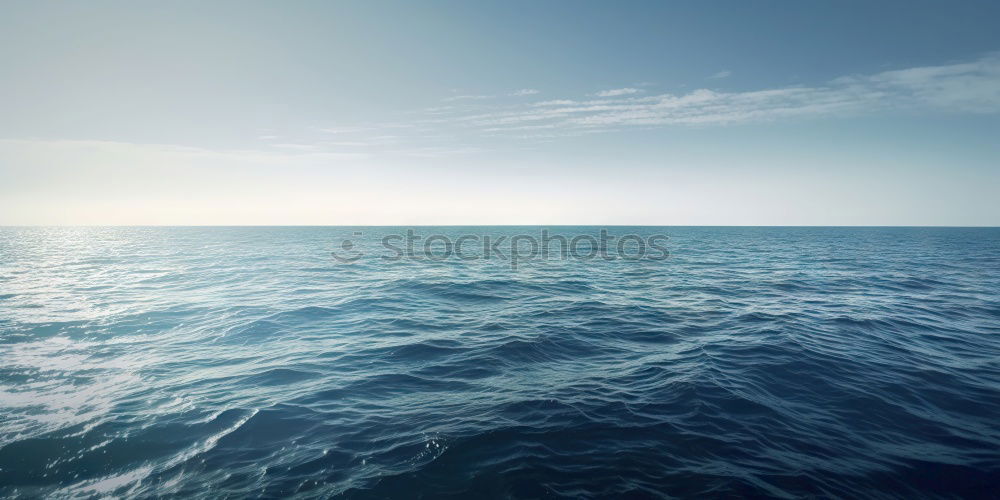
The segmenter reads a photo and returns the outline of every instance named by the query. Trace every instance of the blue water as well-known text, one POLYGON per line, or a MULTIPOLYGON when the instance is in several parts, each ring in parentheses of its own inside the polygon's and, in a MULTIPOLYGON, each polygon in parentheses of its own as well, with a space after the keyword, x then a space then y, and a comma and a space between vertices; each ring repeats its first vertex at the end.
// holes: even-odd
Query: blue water
MULTIPOLYGON (((540 258, 513 267, 503 259, 384 260, 378 240, 406 228, 0 228, 0 496, 324 497, 368 498, 685 496, 996 497, 1000 483, 1000 230, 949 228, 696 228, 611 228, 612 233, 667 234, 667 260, 540 258), (341 264, 330 256, 346 237, 363 257, 341 264)), ((486 227, 478 228, 417 228, 422 234, 536 234, 539 228, 486 227)), ((566 234, 596 233, 600 228, 557 228, 566 234)))

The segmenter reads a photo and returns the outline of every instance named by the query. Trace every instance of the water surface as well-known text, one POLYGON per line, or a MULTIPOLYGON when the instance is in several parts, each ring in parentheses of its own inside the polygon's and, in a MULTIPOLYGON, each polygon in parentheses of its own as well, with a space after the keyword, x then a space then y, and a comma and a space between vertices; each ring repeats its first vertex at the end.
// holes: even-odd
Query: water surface
MULTIPOLYGON (((548 259, 522 263, 514 271, 507 260, 382 260, 379 238, 406 228, 0 228, 0 496, 277 497, 407 498, 710 495, 895 497, 996 495, 1000 467, 1000 230, 949 228, 693 228, 611 228, 612 233, 667 234, 671 257, 665 260, 548 259), (351 264, 330 257, 346 237, 363 256, 351 264)), ((535 234, 539 228, 486 227, 478 228, 417 228, 422 234, 535 234)), ((557 228, 568 234, 596 234, 600 228, 557 228)))

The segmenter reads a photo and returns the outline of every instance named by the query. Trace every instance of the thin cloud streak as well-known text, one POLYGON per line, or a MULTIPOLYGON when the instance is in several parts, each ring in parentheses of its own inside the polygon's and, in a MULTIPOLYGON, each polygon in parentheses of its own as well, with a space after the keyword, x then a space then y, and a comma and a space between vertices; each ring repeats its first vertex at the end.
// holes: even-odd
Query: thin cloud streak
POLYGON ((618 89, 613 89, 601 91, 594 94, 599 97, 613 97, 634 94, 642 92, 642 90, 634 88, 622 88, 618 89))
MULTIPOLYGON (((897 70, 868 75, 841 77, 820 86, 804 86, 736 92, 722 92, 704 88, 680 95, 666 94, 585 100, 558 99, 496 109, 492 112, 457 115, 448 119, 481 128, 486 132, 541 130, 581 131, 593 128, 615 128, 639 126, 690 125, 716 125, 807 116, 830 116, 898 110, 929 110, 949 112, 982 113, 1000 112, 1000 54, 991 54, 974 62, 897 70)), ((596 95, 629 95, 618 90, 596 95)))
POLYGON ((305 152, 315 146, 314 152, 324 151, 329 147, 367 147, 374 154, 398 154, 436 157, 455 153, 468 154, 482 151, 480 140, 503 137, 519 140, 543 140, 637 128, 672 126, 692 126, 701 127, 811 117, 830 117, 899 112, 1000 113, 1000 52, 970 62, 887 71, 869 75, 854 75, 837 78, 820 85, 737 91, 723 91, 703 88, 680 94, 667 93, 647 95, 633 88, 607 90, 583 99, 559 98, 540 100, 529 99, 538 91, 523 89, 511 93, 527 99, 483 101, 495 96, 454 96, 448 105, 413 111, 408 118, 399 121, 319 128, 318 132, 338 136, 334 141, 290 141, 270 146, 275 148, 305 152))

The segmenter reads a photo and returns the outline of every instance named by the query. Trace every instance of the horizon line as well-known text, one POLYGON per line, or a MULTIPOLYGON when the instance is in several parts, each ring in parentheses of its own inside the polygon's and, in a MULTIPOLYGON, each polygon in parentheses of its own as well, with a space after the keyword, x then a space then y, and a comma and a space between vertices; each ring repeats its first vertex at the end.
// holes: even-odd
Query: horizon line
POLYGON ((876 224, 864 225, 786 225, 780 224, 766 225, 684 224, 667 224, 663 225, 647 224, 317 224, 123 224, 14 224, 10 225, 0 224, 0 228, 286 228, 310 228, 365 227, 383 228, 406 227, 597 227, 648 227, 652 228, 669 227, 707 227, 730 228, 969 228, 998 229, 1000 225, 880 225, 876 224))

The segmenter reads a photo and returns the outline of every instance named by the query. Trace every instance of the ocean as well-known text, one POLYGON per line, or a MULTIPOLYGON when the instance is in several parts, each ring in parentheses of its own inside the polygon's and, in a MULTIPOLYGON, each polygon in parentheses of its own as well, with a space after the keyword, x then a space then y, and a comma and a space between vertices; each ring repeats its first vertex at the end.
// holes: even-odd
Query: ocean
POLYGON ((503 498, 719 496, 900 498, 997 497, 1000 486, 1000 228, 614 227, 503 227, 125 227, 0 229, 0 497, 369 498, 503 498), (542 237, 558 240, 555 251, 543 253, 542 237))

